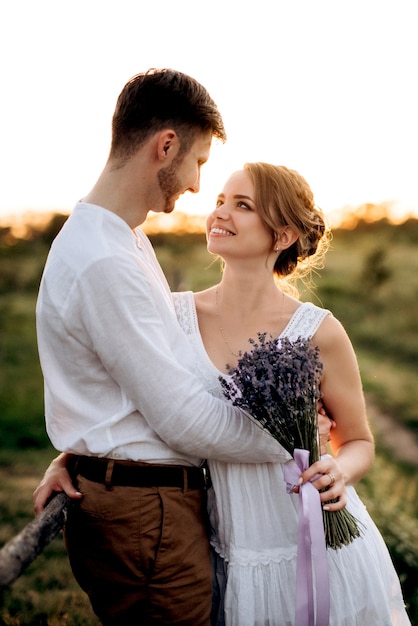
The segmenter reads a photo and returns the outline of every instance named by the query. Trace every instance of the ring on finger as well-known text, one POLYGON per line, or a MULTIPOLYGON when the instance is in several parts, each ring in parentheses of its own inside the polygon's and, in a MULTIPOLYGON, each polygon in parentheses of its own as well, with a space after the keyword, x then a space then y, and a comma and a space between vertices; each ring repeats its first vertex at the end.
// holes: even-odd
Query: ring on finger
POLYGON ((335 482, 335 476, 331 473, 329 473, 327 474, 330 479, 329 487, 333 486, 333 485, 335 482))

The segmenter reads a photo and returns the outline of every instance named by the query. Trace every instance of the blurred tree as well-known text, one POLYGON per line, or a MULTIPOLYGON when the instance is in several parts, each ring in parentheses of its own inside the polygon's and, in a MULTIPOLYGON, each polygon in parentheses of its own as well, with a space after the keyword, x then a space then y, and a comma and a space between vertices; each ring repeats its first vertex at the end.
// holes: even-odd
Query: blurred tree
POLYGON ((381 288, 383 284, 387 282, 391 276, 391 271, 387 263, 387 258, 386 251, 383 247, 379 247, 372 249, 365 258, 361 275, 361 284, 367 293, 376 293, 381 288))

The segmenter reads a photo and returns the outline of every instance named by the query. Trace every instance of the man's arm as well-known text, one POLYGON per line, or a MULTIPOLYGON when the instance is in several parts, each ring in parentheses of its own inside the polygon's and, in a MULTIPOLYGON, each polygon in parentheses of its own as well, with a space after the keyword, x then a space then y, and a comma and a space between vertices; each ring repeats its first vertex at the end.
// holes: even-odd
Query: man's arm
MULTIPOLYGON (((78 499, 82 498, 82 494, 74 487, 68 470, 68 466, 73 456, 72 454, 62 453, 51 462, 44 475, 43 478, 33 494, 33 500, 35 513, 38 514, 42 511, 53 494, 57 492, 64 492, 72 499, 78 499)), ((333 420, 328 418, 324 409, 320 406, 318 417, 319 432, 321 452, 324 455, 327 451, 327 444, 331 438, 330 432, 332 428, 333 420)))
POLYGON ((229 462, 285 462, 291 457, 275 440, 245 413, 210 394, 196 375, 180 363, 178 356, 173 353, 173 344, 181 340, 184 344, 184 351, 191 350, 187 339, 176 322, 175 327, 176 337, 172 337, 165 327, 165 322, 160 309, 167 306, 163 297, 157 300, 154 286, 134 265, 109 258, 84 276, 78 287, 79 297, 78 308, 72 317, 80 316, 92 346, 111 377, 117 383, 158 436, 172 448, 186 454, 229 462), (88 316, 84 315, 84 302, 88 302, 88 316))

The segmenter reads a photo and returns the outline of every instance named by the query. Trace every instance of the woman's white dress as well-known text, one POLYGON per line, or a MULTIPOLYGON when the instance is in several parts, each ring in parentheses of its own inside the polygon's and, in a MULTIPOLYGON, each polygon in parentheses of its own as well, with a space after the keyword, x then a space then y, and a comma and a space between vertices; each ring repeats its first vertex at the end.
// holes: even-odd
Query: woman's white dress
MULTIPOLYGON (((217 554, 226 561, 227 579, 224 601, 226 626, 293 626, 295 617, 296 570, 298 513, 298 495, 286 493, 282 464, 236 464, 209 461, 213 488, 208 493, 210 522, 212 530, 211 543, 217 554)), ((384 541, 353 487, 348 487, 348 508, 361 524, 362 536, 339 550, 327 549, 330 585, 330 626, 408 626, 410 622, 405 611, 399 581, 384 541)), ((177 315, 196 352, 196 370, 212 393, 219 397, 223 396, 218 377, 223 374, 215 368, 207 355, 200 334, 192 291, 174 295, 177 315)), ((298 308, 282 335, 292 338, 312 336, 328 312, 307 302, 298 308)))

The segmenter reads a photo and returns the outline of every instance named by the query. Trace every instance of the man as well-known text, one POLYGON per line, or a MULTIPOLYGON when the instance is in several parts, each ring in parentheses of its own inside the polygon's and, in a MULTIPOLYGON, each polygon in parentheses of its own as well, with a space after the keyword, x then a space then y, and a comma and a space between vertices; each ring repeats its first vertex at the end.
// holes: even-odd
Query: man
MULTIPOLYGON (((151 211, 170 213, 182 192, 199 192, 200 168, 208 160, 212 138, 226 139, 222 118, 209 94, 197 81, 175 70, 148 70, 132 78, 120 93, 113 118, 110 155, 93 189, 79 202, 51 247, 41 283, 37 307, 37 325, 39 352, 45 383, 46 429, 55 448, 74 456, 73 476, 83 497, 70 509, 65 531, 67 548, 74 575, 90 598, 94 610, 105 625, 156 624, 208 625, 211 606, 211 572, 206 527, 203 458, 235 462, 273 462, 289 458, 282 448, 244 414, 209 394, 193 373, 195 366, 191 349, 178 324, 168 286, 148 239, 138 227, 151 211)), ((40 509, 43 496, 42 485, 35 498, 35 508, 40 509)))

